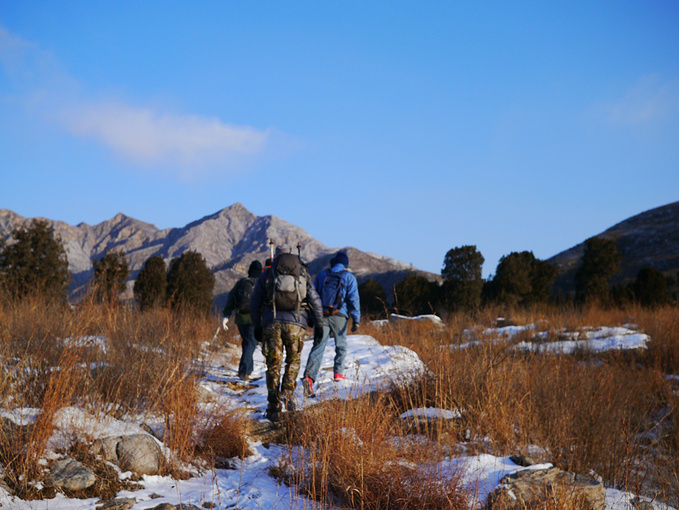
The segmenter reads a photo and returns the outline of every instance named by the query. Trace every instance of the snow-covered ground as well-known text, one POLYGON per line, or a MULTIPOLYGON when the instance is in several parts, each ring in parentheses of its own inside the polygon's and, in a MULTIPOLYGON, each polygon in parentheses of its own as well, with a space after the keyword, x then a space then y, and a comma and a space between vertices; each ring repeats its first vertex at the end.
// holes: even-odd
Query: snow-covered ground
MULTIPOLYGON (((233 459, 234 469, 216 469, 183 481, 161 476, 144 476, 141 490, 119 492, 118 498, 135 498, 134 510, 153 508, 163 503, 201 506, 205 503, 213 504, 215 509, 305 509, 319 506, 277 481, 268 471, 286 451, 286 447, 254 442, 251 446, 254 454, 242 460, 233 459)), ((331 339, 325 352, 321 371, 316 385, 317 397, 313 399, 303 398, 301 384, 296 393, 299 405, 304 408, 326 398, 349 398, 403 381, 426 369, 415 353, 407 348, 382 346, 368 335, 350 335, 348 341, 346 380, 337 382, 332 379, 332 363, 334 355, 334 343, 331 339)), ((481 505, 503 476, 526 468, 518 466, 508 458, 483 454, 469 457, 452 457, 435 465, 419 466, 424 470, 435 469, 442 477, 462 472, 462 479, 477 507, 481 505)), ((212 393, 218 405, 249 408, 254 416, 260 419, 266 407, 265 365, 261 352, 256 351, 253 378, 245 391, 239 391, 224 382, 237 382, 235 370, 217 365, 210 367, 201 385, 212 393)), ((124 423, 111 418, 99 419, 79 409, 70 408, 61 411, 57 418, 57 427, 50 443, 51 448, 62 447, 71 440, 76 429, 91 438, 140 432, 136 424, 124 423)), ((11 497, 0 487, 0 506, 13 509, 70 510, 95 510, 98 499, 69 499, 62 495, 50 500, 24 501, 11 497)), ((630 509, 633 495, 608 488, 606 495, 608 509, 617 510, 630 509)), ((37 415, 37 410, 25 409, 2 413, 18 423, 30 423, 37 415)), ((456 410, 428 410, 413 410, 413 414, 431 416, 455 416, 456 410)), ((302 355, 302 371, 312 345, 312 341, 306 341, 302 355)), ((653 502, 653 508, 665 508, 653 502)), ((594 334, 592 340, 600 338, 594 334)))
MULTIPOLYGON (((536 324, 531 324, 520 326, 510 326, 477 330, 465 330, 463 334, 470 337, 483 336, 496 341, 507 341, 522 333, 531 333, 531 339, 517 343, 514 348, 519 350, 539 353, 564 354, 572 354, 577 351, 602 352, 612 350, 623 350, 646 349, 650 337, 629 327, 612 327, 586 328, 576 331, 560 330, 553 332, 536 332, 536 324)), ((448 346, 452 349, 463 349, 483 344, 484 340, 471 340, 462 344, 448 346)))

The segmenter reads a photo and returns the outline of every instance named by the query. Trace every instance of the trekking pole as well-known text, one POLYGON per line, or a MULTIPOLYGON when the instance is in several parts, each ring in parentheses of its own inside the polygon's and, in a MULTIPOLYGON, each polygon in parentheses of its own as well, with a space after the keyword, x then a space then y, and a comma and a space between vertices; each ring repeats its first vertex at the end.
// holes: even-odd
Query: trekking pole
POLYGON ((214 343, 217 339, 221 329, 222 328, 218 327, 215 334, 212 339, 212 343, 214 343))
POLYGON ((273 288, 272 293, 272 306, 274 320, 276 317, 276 309, 275 296, 276 288, 275 277, 274 262, 273 264, 274 258, 274 242, 271 238, 269 243, 270 247, 271 267, 271 273, 268 277, 273 279, 272 284, 273 288))

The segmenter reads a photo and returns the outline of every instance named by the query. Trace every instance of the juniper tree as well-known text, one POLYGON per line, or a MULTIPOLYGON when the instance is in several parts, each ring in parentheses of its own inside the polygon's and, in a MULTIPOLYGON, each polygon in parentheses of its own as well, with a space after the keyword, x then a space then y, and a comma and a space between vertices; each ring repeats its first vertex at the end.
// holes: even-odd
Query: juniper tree
POLYGON ((105 256, 98 260, 93 260, 94 274, 94 279, 93 284, 95 296, 98 300, 113 303, 117 301, 119 295, 125 291, 126 285, 126 280, 129 275, 129 267, 124 252, 108 252, 105 256))
POLYGON ((161 256, 155 255, 147 259, 134 284, 134 295, 140 310, 143 311, 161 305, 165 302, 167 285, 166 264, 161 256))
POLYGON ((209 314, 212 303, 212 294, 216 279, 207 266, 206 262, 202 255, 194 251, 188 251, 170 262, 167 278, 167 297, 172 308, 192 311, 203 314, 209 314))
POLYGON ((404 313, 408 315, 419 315, 435 312, 438 286, 420 275, 410 272, 404 279, 396 283, 394 287, 395 301, 395 306, 399 313, 404 313))
POLYGON ((580 265, 575 273, 576 295, 576 301, 582 303, 591 302, 608 303, 610 298, 609 280, 620 271, 621 257, 617 249, 615 241, 608 239, 593 237, 586 240, 580 265))
POLYGON ((12 241, 6 243, 0 252, 0 281, 5 291, 12 297, 20 298, 30 294, 42 294, 50 298, 66 298, 70 277, 66 253, 61 238, 54 233, 54 229, 44 220, 33 220, 27 227, 14 229, 11 234, 12 241))
POLYGON ((472 309, 479 306, 483 286, 482 269, 484 258, 474 245, 468 245, 451 249, 446 253, 441 273, 444 279, 443 290, 445 308, 450 310, 461 309, 472 309))
POLYGON ((557 274, 557 268, 550 263, 537 259, 530 250, 522 252, 513 252, 501 258, 495 275, 486 287, 486 299, 510 305, 523 305, 547 301, 557 274))
POLYGON ((647 266, 640 269, 632 286, 634 297, 637 302, 643 306, 648 307, 654 307, 664 305, 671 302, 671 296, 668 287, 668 280, 660 270, 647 266))
POLYGON ((370 278, 359 285, 358 289, 360 297, 361 311, 362 315, 376 318, 385 316, 387 305, 386 294, 381 284, 374 279, 370 278))

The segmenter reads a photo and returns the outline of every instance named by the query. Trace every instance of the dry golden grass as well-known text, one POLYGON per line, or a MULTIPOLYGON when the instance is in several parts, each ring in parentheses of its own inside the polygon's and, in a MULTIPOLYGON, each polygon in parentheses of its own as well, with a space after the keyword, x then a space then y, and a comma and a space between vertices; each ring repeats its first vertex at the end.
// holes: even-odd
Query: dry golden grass
MULTIPOLYGON (((277 470, 278 474, 322 506, 329 503, 361 508, 465 508, 465 498, 456 475, 442 483, 435 471, 415 470, 413 465, 433 465, 451 452, 450 446, 464 440, 467 454, 485 452, 500 455, 537 453, 537 459, 583 475, 598 474, 610 485, 653 495, 675 505, 679 487, 679 384, 665 377, 679 372, 679 309, 671 307, 651 311, 639 308, 615 310, 545 307, 525 310, 483 309, 472 315, 459 313, 446 318, 446 328, 415 322, 375 328, 366 323, 362 330, 386 345, 402 345, 415 350, 430 372, 407 386, 351 401, 331 401, 297 414, 286 429, 287 439, 294 446, 277 470), (587 326, 616 326, 633 323, 653 338, 647 351, 565 356, 525 354, 512 349, 513 342, 531 337, 530 332, 509 342, 486 342, 464 349, 449 346, 488 338, 462 332, 478 326, 493 327, 499 315, 519 324, 536 324, 539 331, 575 330, 587 326), (452 425, 440 419, 416 430, 405 430, 397 418, 403 411, 421 407, 461 410, 463 417, 452 425), (409 443, 397 440, 416 432, 430 441, 409 443)), ((216 331, 217 320, 156 309, 141 314, 125 306, 108 306, 87 301, 74 310, 36 297, 16 302, 0 301, 0 355, 5 369, 0 373, 0 399, 4 408, 35 407, 42 410, 32 428, 17 428, 4 423, 0 429, 0 460, 4 465, 5 478, 28 494, 27 479, 40 476, 40 461, 58 410, 76 401, 93 412, 121 418, 143 415, 164 423, 164 442, 174 451, 176 462, 167 465, 167 472, 179 476, 186 461, 249 455, 247 417, 217 409, 206 418, 198 399, 197 385, 202 374, 201 353, 216 331), (90 337, 90 342, 69 341, 90 337)), ((576 508, 563 498, 548 508, 576 508)), ((109 493, 115 485, 108 485, 100 494, 109 493)), ((232 340, 232 331, 219 336, 232 340)))
POLYGON ((174 460, 165 467, 166 472, 180 475, 182 463, 191 460, 201 441, 205 424, 221 420, 225 412, 216 408, 209 411, 213 416, 205 416, 205 410, 199 410, 197 384, 203 370, 199 361, 202 344, 213 339, 216 323, 214 319, 178 314, 165 309, 139 313, 125 306, 113 306, 86 301, 74 309, 35 296, 19 301, 0 300, 0 358, 5 366, 0 379, 0 400, 4 408, 36 407, 41 411, 31 427, 15 427, 5 421, 0 432, 0 460, 5 466, 5 478, 15 480, 17 493, 28 494, 28 487, 18 487, 39 478, 43 468, 38 464, 54 428, 54 421, 58 411, 74 402, 95 414, 135 420, 140 416, 164 422, 164 442, 174 453, 174 460))
POLYGON ((438 449, 419 443, 406 447, 405 443, 394 440, 402 435, 399 423, 394 418, 394 410, 386 394, 376 394, 351 401, 329 401, 300 413, 287 424, 288 443, 295 446, 275 471, 302 493, 322 503, 334 503, 351 507, 368 509, 443 508, 449 509, 466 508, 466 498, 458 476, 441 477, 435 469, 427 471, 418 470, 415 466, 427 463, 435 464, 444 454, 438 449))
POLYGON ((475 447, 480 451, 502 455, 528 452, 531 445, 539 445, 543 453, 537 460, 552 462, 558 467, 585 475, 596 472, 610 485, 661 497, 676 504, 679 443, 679 423, 676 391, 665 375, 679 372, 679 308, 669 307, 657 310, 633 308, 623 310, 583 309, 564 309, 522 310, 503 314, 517 324, 536 324, 538 330, 576 330, 589 326, 617 326, 633 323, 653 338, 646 351, 595 354, 583 351, 571 356, 524 354, 513 349, 513 344, 534 335, 526 332, 511 341, 493 343, 481 335, 462 336, 462 330, 473 325, 492 326, 498 309, 481 311, 471 320, 456 314, 444 332, 437 327, 415 322, 387 326, 370 332, 383 343, 404 345, 416 351, 433 374, 391 394, 401 412, 414 407, 436 407, 462 410, 459 433, 475 438, 490 438, 475 447), (485 339, 484 343, 465 349, 450 348, 449 344, 485 339))

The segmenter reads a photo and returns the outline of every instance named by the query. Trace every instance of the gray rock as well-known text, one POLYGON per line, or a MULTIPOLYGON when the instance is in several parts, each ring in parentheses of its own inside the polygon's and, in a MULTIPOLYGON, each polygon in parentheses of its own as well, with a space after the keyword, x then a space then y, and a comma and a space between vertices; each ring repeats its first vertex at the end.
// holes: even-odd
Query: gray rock
POLYGON ((150 509, 151 510, 202 510, 202 509, 193 505, 187 504, 182 504, 174 505, 167 503, 163 503, 157 506, 150 509))
POLYGON ((100 505, 96 505, 96 510, 129 510, 136 504, 136 500, 133 498, 118 498, 116 499, 109 500, 100 505))
POLYGON ((511 461, 518 465, 523 467, 527 467, 536 464, 536 462, 530 457, 522 455, 513 455, 509 457, 511 461))
POLYGON ((562 471, 554 467, 546 469, 525 469, 504 477, 497 488, 488 496, 488 508, 500 508, 504 510, 522 509, 535 506, 541 507, 554 497, 563 498, 583 509, 596 510, 604 510, 606 506, 605 499, 605 490, 603 484, 592 479, 569 472, 562 471))
POLYGON ((56 486, 68 490, 74 491, 86 489, 92 486, 96 481, 96 477, 93 471, 83 465, 79 462, 73 459, 64 459, 54 463, 50 471, 50 476, 51 482, 56 486))
POLYGON ((123 436, 118 444, 117 452, 120 465, 121 468, 132 471, 138 474, 154 475, 159 473, 164 459, 162 452, 157 442, 149 434, 136 434, 138 435, 123 436))
POLYGON ((137 474, 155 475, 159 473, 163 463, 164 457, 161 448, 153 437, 147 434, 135 434, 126 436, 112 436, 95 441, 92 448, 93 452, 97 455, 101 455, 105 460, 117 464, 121 469, 131 471, 137 474))

